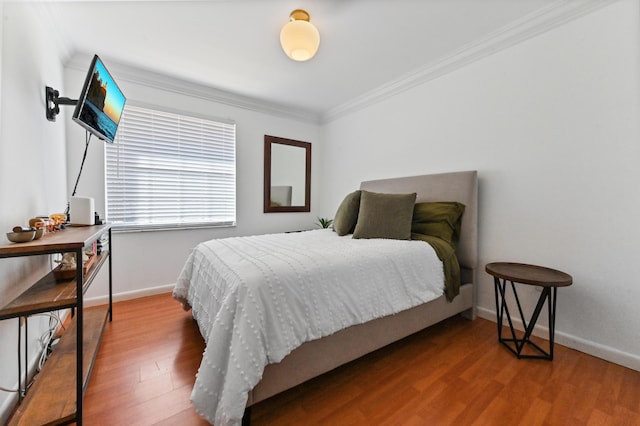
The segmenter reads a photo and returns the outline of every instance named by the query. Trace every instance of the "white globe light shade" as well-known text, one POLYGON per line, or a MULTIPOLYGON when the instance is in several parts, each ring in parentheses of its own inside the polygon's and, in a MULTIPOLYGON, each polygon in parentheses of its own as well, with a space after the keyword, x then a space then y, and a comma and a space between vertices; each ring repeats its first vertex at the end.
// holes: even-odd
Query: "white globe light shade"
POLYGON ((292 20, 283 27, 280 34, 280 41, 283 49, 288 57, 296 61, 305 61, 311 59, 316 53, 319 47, 320 39, 319 33, 315 26, 306 20, 292 20))

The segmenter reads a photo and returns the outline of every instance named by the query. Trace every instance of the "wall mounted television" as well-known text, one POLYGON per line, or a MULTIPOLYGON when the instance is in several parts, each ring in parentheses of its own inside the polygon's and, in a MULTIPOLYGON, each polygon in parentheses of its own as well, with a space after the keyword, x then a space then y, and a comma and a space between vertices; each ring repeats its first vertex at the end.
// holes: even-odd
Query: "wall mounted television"
POLYGON ((108 142, 113 142, 115 137, 120 119, 126 100, 122 92, 98 55, 94 55, 84 82, 83 88, 75 108, 72 119, 97 137, 108 142))

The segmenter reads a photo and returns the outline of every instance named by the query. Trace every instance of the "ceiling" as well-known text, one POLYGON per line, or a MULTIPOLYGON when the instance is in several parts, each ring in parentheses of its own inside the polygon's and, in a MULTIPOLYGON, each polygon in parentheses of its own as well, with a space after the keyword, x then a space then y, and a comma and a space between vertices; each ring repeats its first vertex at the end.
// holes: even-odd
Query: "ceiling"
POLYGON ((150 1, 49 1, 46 7, 58 30, 58 35, 70 58, 77 54, 98 53, 106 62, 113 61, 261 101, 266 101, 321 117, 376 92, 381 88, 436 68, 451 58, 460 57, 483 46, 487 49, 509 37, 518 42, 519 28, 527 29, 533 36, 532 25, 543 28, 542 23, 566 15, 570 11, 598 1, 591 0, 268 0, 150 1), (293 62, 282 52, 279 42, 279 32, 293 9, 306 9, 321 35, 320 49, 309 62, 293 62))

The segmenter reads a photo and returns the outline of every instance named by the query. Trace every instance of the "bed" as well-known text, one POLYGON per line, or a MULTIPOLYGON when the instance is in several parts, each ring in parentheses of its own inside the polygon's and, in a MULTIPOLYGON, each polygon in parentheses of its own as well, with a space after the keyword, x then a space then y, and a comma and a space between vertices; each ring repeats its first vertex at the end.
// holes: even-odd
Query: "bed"
POLYGON ((244 237, 206 242, 194 250, 184 267, 174 291, 174 297, 191 309, 207 345, 192 396, 196 410, 215 426, 250 424, 250 406, 456 314, 475 318, 474 289, 477 261, 477 172, 466 171, 361 182, 360 191, 364 194, 415 194, 415 205, 443 201, 462 204, 464 208, 455 245, 456 260, 459 265, 459 284, 453 296, 443 289, 446 276, 429 245, 420 241, 370 240, 366 242, 327 230, 321 230, 277 236, 244 237), (346 308, 346 314, 333 307, 322 305, 333 299, 358 303, 357 292, 329 286, 338 281, 357 281, 359 272, 340 269, 339 258, 353 259, 347 263, 361 265, 360 270, 369 270, 388 258, 392 263, 374 274, 369 292, 383 295, 384 306, 375 306, 371 303, 346 308), (300 282, 309 281, 306 293, 288 295, 276 293, 290 281, 304 287, 300 282), (350 257, 353 244, 359 251, 364 244, 372 250, 358 261, 350 257), (233 290, 219 290, 216 284, 194 285, 198 282, 211 283, 215 281, 234 281, 233 290), (407 294, 384 287, 384 283, 399 279, 407 294), (278 275, 278 262, 294 270, 294 277, 278 275), (297 299, 314 300, 304 307, 292 309, 287 303, 297 303, 297 299), (247 275, 257 275, 266 285, 248 284, 247 275), (243 275, 225 266, 235 257, 243 275), (262 259, 271 255, 270 251, 277 253, 274 264, 263 263, 262 259), (424 281, 435 281, 436 290, 426 289, 424 281), (304 255, 312 264, 298 267, 304 255), (307 277, 297 280, 306 270, 314 271, 307 277), (315 264, 327 261, 327 265, 317 269, 315 264), (391 255, 407 250, 395 260, 391 255), (249 260, 244 257, 253 252, 256 257, 249 260), (381 253, 381 260, 374 260, 375 253, 381 253), (412 285, 421 286, 420 291, 412 290, 412 285), (333 244, 330 251, 321 244, 333 244), (386 269, 392 275, 382 276, 386 269), (272 322, 283 329, 269 326, 272 322), (419 260, 409 262, 413 255, 419 260), (421 279, 428 274, 434 278, 421 279), (376 285, 375 276, 382 282, 376 285), (305 248, 296 250, 296 244, 305 248))

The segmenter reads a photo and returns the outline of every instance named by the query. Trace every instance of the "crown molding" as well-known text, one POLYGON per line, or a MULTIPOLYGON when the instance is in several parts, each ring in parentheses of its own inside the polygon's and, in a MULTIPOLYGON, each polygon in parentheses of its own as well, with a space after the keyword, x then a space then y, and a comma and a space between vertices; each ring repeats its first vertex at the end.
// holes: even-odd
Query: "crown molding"
MULTIPOLYGON (((194 82, 185 80, 154 71, 133 66, 119 62, 114 59, 107 58, 109 70, 117 76, 117 81, 125 81, 139 85, 187 96, 223 104, 234 107, 314 124, 321 124, 321 114, 315 112, 242 95, 194 82)), ((94 53, 76 53, 65 65, 67 68, 85 72, 88 60, 94 53)))
MULTIPOLYGON (((548 6, 539 9, 480 39, 466 45, 449 55, 401 76, 349 101, 321 113, 238 94, 195 82, 185 80, 155 71, 141 68, 109 60, 109 69, 118 75, 118 80, 219 103, 234 107, 314 124, 325 124, 394 96, 407 90, 435 79, 477 61, 544 33, 619 0, 560 0, 548 6)), ((80 52, 72 54, 71 47, 63 43, 63 38, 58 34, 54 34, 61 48, 62 57, 69 58, 64 66, 85 72, 86 66, 85 59, 93 55, 80 52)), ((45 13, 52 15, 47 7, 42 7, 45 13)))
POLYGON ((321 121, 325 124, 389 98, 417 86, 442 76, 462 67, 537 36, 619 0, 587 0, 578 2, 574 0, 561 0, 531 13, 490 34, 486 37, 468 44, 448 55, 432 63, 408 73, 377 88, 325 112, 321 121))

